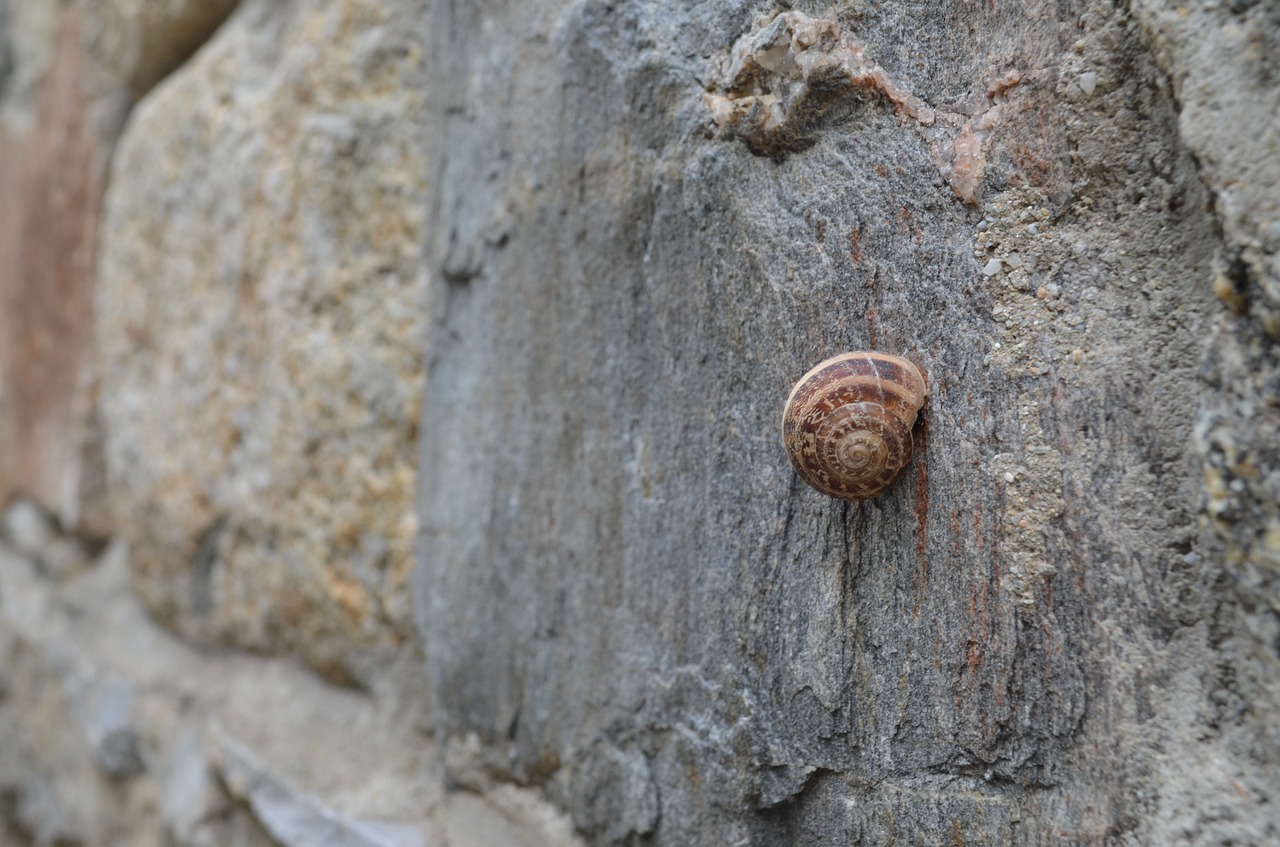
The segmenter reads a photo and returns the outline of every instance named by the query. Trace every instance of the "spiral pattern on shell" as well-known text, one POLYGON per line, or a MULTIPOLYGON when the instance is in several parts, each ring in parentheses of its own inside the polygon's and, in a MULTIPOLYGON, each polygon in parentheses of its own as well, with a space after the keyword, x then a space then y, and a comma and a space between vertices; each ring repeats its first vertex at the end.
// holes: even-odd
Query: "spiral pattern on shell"
POLYGON ((789 457, 803 480, 826 495, 847 500, 872 499, 887 490, 911 461, 913 453, 912 429, 928 392, 923 376, 913 363, 901 358, 875 352, 850 352, 822 361, 799 380, 789 395, 782 418, 782 437, 789 457))

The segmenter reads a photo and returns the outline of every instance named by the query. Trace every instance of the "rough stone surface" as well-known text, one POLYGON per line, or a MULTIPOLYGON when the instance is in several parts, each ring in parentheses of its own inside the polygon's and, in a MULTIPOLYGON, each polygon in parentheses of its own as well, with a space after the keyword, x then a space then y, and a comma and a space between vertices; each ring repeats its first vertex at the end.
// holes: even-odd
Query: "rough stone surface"
POLYGON ((1270 2, 768 3, 613 0, 247 0, 201 49, 230 0, 0 1, 0 188, 19 200, 0 209, 0 490, 28 492, 0 518, 0 843, 109 845, 847 845, 924 844, 1273 845, 1280 842, 1280 212, 1280 15, 1270 2), (827 355, 858 347, 908 355, 931 385, 917 462, 887 495, 863 505, 829 501, 796 479, 779 445, 778 419, 791 382, 827 355), (96 465, 104 465, 124 540, 106 549, 66 530, 89 528, 96 465), (103 166, 128 115, 109 180, 103 166), (415 532, 419 573, 406 589, 415 532))
POLYGON ((1252 360, 1238 355, 1225 377, 1213 376, 1226 344, 1272 358, 1259 291, 1244 294, 1253 323, 1232 325, 1214 270, 1273 259, 1249 237, 1276 196, 1275 77, 1267 75, 1279 30, 1269 4, 1135 5, 1135 16, 1109 2, 988 4, 796 3, 783 26, 761 5, 732 3, 504 2, 433 3, 425 27, 432 98, 427 143, 437 157, 428 255, 435 277, 422 429, 420 614, 439 738, 454 780, 543 786, 594 844, 1270 844, 1280 838, 1276 617, 1280 604, 1269 586, 1240 592, 1236 548, 1258 552, 1267 527, 1275 382, 1232 388, 1252 360), (881 500, 857 506, 824 499, 794 478, 778 443, 777 419, 791 382, 826 355, 864 347, 909 355, 929 376, 928 435, 915 471, 881 500), (1209 528, 1203 504, 1221 525, 1212 470, 1207 492, 1194 432, 1214 432, 1202 409, 1254 445, 1261 462, 1249 504, 1220 535, 1209 528), (1198 89, 1209 106, 1254 109, 1226 146, 1224 113, 1196 117, 1198 89))
POLYGON ((6 513, 0 549, 0 845, 46 844, 219 847, 350 845, 360 847, 575 847, 565 820, 529 791, 496 792, 493 800, 445 792, 428 732, 421 652, 407 648, 378 689, 362 693, 329 685, 290 661, 194 649, 151 621, 131 589, 124 546, 116 543, 76 577, 57 581, 43 572, 34 558, 20 551, 9 528, 27 521, 30 506, 6 513))
POLYGON ((354 0, 338 3, 246 1, 199 56, 139 105, 117 151, 106 215, 99 306, 103 380, 101 394, 112 497, 145 600, 163 620, 192 637, 227 641, 256 650, 295 652, 338 680, 365 682, 412 630, 406 581, 412 564, 415 447, 422 375, 425 187, 423 51, 413 27, 418 4, 401 0, 354 0))
MULTIPOLYGON (((1280 8, 1274 4, 1242 2, 1186 8, 1153 1, 1137 8, 1137 16, 1149 36, 1157 58, 1181 106, 1178 129, 1187 149, 1195 156, 1223 235, 1214 260, 1213 290, 1226 306, 1213 331, 1211 352, 1204 372, 1214 392, 1197 422, 1197 446, 1205 463, 1209 516, 1226 541, 1238 587, 1245 602, 1269 605, 1280 599, 1280 385, 1280 364, 1276 344, 1280 339, 1280 166, 1280 8)), ((1272 619, 1270 639, 1280 635, 1272 619)), ((1280 703, 1279 686, 1271 694, 1280 703)))
MULTIPOLYGON (((1271 775, 1280 771, 1280 560, 1280 326, 1280 6, 1245 1, 1222 4, 1201 3, 1188 7, 1162 2, 1144 3, 1134 9, 1180 107, 1178 131, 1211 195, 1215 223, 1220 229, 1210 285, 1224 305, 1212 329, 1203 375, 1212 390, 1196 419, 1196 446, 1203 462, 1206 510, 1213 527, 1226 542, 1226 565, 1220 579, 1234 590, 1243 626, 1217 630, 1226 659, 1216 661, 1210 677, 1213 729, 1221 734, 1220 753, 1197 750, 1196 765, 1215 770, 1232 760, 1247 762, 1271 775)), ((1160 810, 1176 828, 1208 843, 1225 843, 1237 834, 1229 804, 1220 798, 1203 803, 1194 784, 1172 792, 1160 810)), ((1249 782, 1237 780, 1237 789, 1252 798, 1260 796, 1249 782)), ((1272 780, 1271 800, 1280 794, 1280 779, 1272 780)), ((1269 808, 1258 817, 1275 818, 1269 808)))

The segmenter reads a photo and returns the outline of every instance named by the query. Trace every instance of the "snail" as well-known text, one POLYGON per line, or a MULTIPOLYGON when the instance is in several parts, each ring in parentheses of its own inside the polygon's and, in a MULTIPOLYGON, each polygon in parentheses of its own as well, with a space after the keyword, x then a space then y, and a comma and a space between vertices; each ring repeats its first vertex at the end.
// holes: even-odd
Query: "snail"
POLYGON ((845 500, 866 500, 884 493, 911 462, 914 448, 912 430, 928 391, 920 370, 908 360, 882 353, 861 351, 841 354, 821 362, 802 377, 789 394, 782 417, 782 437, 788 456, 803 480, 822 493, 845 500))

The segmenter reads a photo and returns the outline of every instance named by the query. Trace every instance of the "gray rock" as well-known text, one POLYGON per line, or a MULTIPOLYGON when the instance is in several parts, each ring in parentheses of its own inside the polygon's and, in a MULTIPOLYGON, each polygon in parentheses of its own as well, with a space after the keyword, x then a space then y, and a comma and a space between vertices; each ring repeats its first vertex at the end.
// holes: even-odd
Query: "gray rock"
POLYGON ((145 768, 141 755, 139 731, 132 724, 132 713, 138 694, 128 682, 109 681, 96 687, 92 701, 78 704, 87 739, 94 752, 94 759, 98 766, 107 776, 117 779, 128 779, 141 773, 145 768))
MULTIPOLYGON (((818 7, 752 17, 762 6, 549 0, 523 5, 433 3, 424 25, 432 99, 426 144, 438 162, 427 256, 436 278, 422 426, 419 610, 440 738, 451 777, 480 791, 499 781, 543 786, 594 844, 1170 843, 1191 840, 1261 844, 1280 838, 1274 591, 1237 592, 1232 554, 1200 521, 1206 489, 1192 434, 1201 412, 1235 414, 1236 440, 1269 445, 1276 384, 1253 386, 1248 404, 1202 381, 1226 307, 1211 292, 1214 264, 1237 250, 1230 222, 1274 194, 1280 159, 1268 140, 1280 109, 1255 108, 1247 140, 1226 122, 1200 142, 1165 66, 1216 78, 1217 102, 1270 104, 1278 89, 1264 71, 1280 28, 1258 3, 1233 33, 1222 9, 1189 16, 1160 2, 1130 13, 1102 1, 1029 17, 1023 8, 862 2, 837 7, 815 41, 796 35, 818 7), (776 422, 791 382, 828 354, 867 347, 910 356, 929 376, 928 426, 915 468, 881 500, 854 505, 826 500, 798 483, 780 448, 776 422), (494 244, 481 235, 500 219, 510 237, 494 244)), ((1231 534, 1264 549, 1270 512, 1254 512, 1277 461, 1209 498, 1237 504, 1231 534)), ((1260 319, 1236 330, 1252 356, 1226 363, 1233 375, 1271 355, 1260 319)))
POLYGON ((251 804, 257 817, 277 842, 285 847, 424 847, 425 842, 420 831, 412 827, 387 823, 368 823, 346 819, 314 798, 292 788, 272 773, 244 746, 222 732, 219 739, 220 770, 223 781, 233 794, 251 804))
POLYGON ((18 498, 6 509, 0 522, 5 539, 25 555, 35 556, 46 550, 51 543, 55 541, 55 529, 48 516, 33 502, 25 498, 18 498))
POLYGON ((202 738, 194 728, 186 728, 175 737, 165 759, 160 792, 160 823, 181 843, 192 843, 196 840, 200 825, 216 807, 217 788, 202 738))

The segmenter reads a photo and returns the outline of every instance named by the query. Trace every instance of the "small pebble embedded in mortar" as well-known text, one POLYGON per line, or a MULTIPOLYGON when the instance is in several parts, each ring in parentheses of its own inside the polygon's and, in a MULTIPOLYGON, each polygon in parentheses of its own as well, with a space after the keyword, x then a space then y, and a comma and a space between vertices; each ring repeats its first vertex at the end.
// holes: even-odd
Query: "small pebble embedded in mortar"
POLYGON ((911 462, 914 452, 913 427, 927 395, 926 381, 917 367, 908 360, 878 352, 859 351, 841 354, 819 363, 799 380, 787 399, 782 418, 782 437, 787 454, 802 479, 820 492, 841 500, 869 500, 885 492, 911 462))

